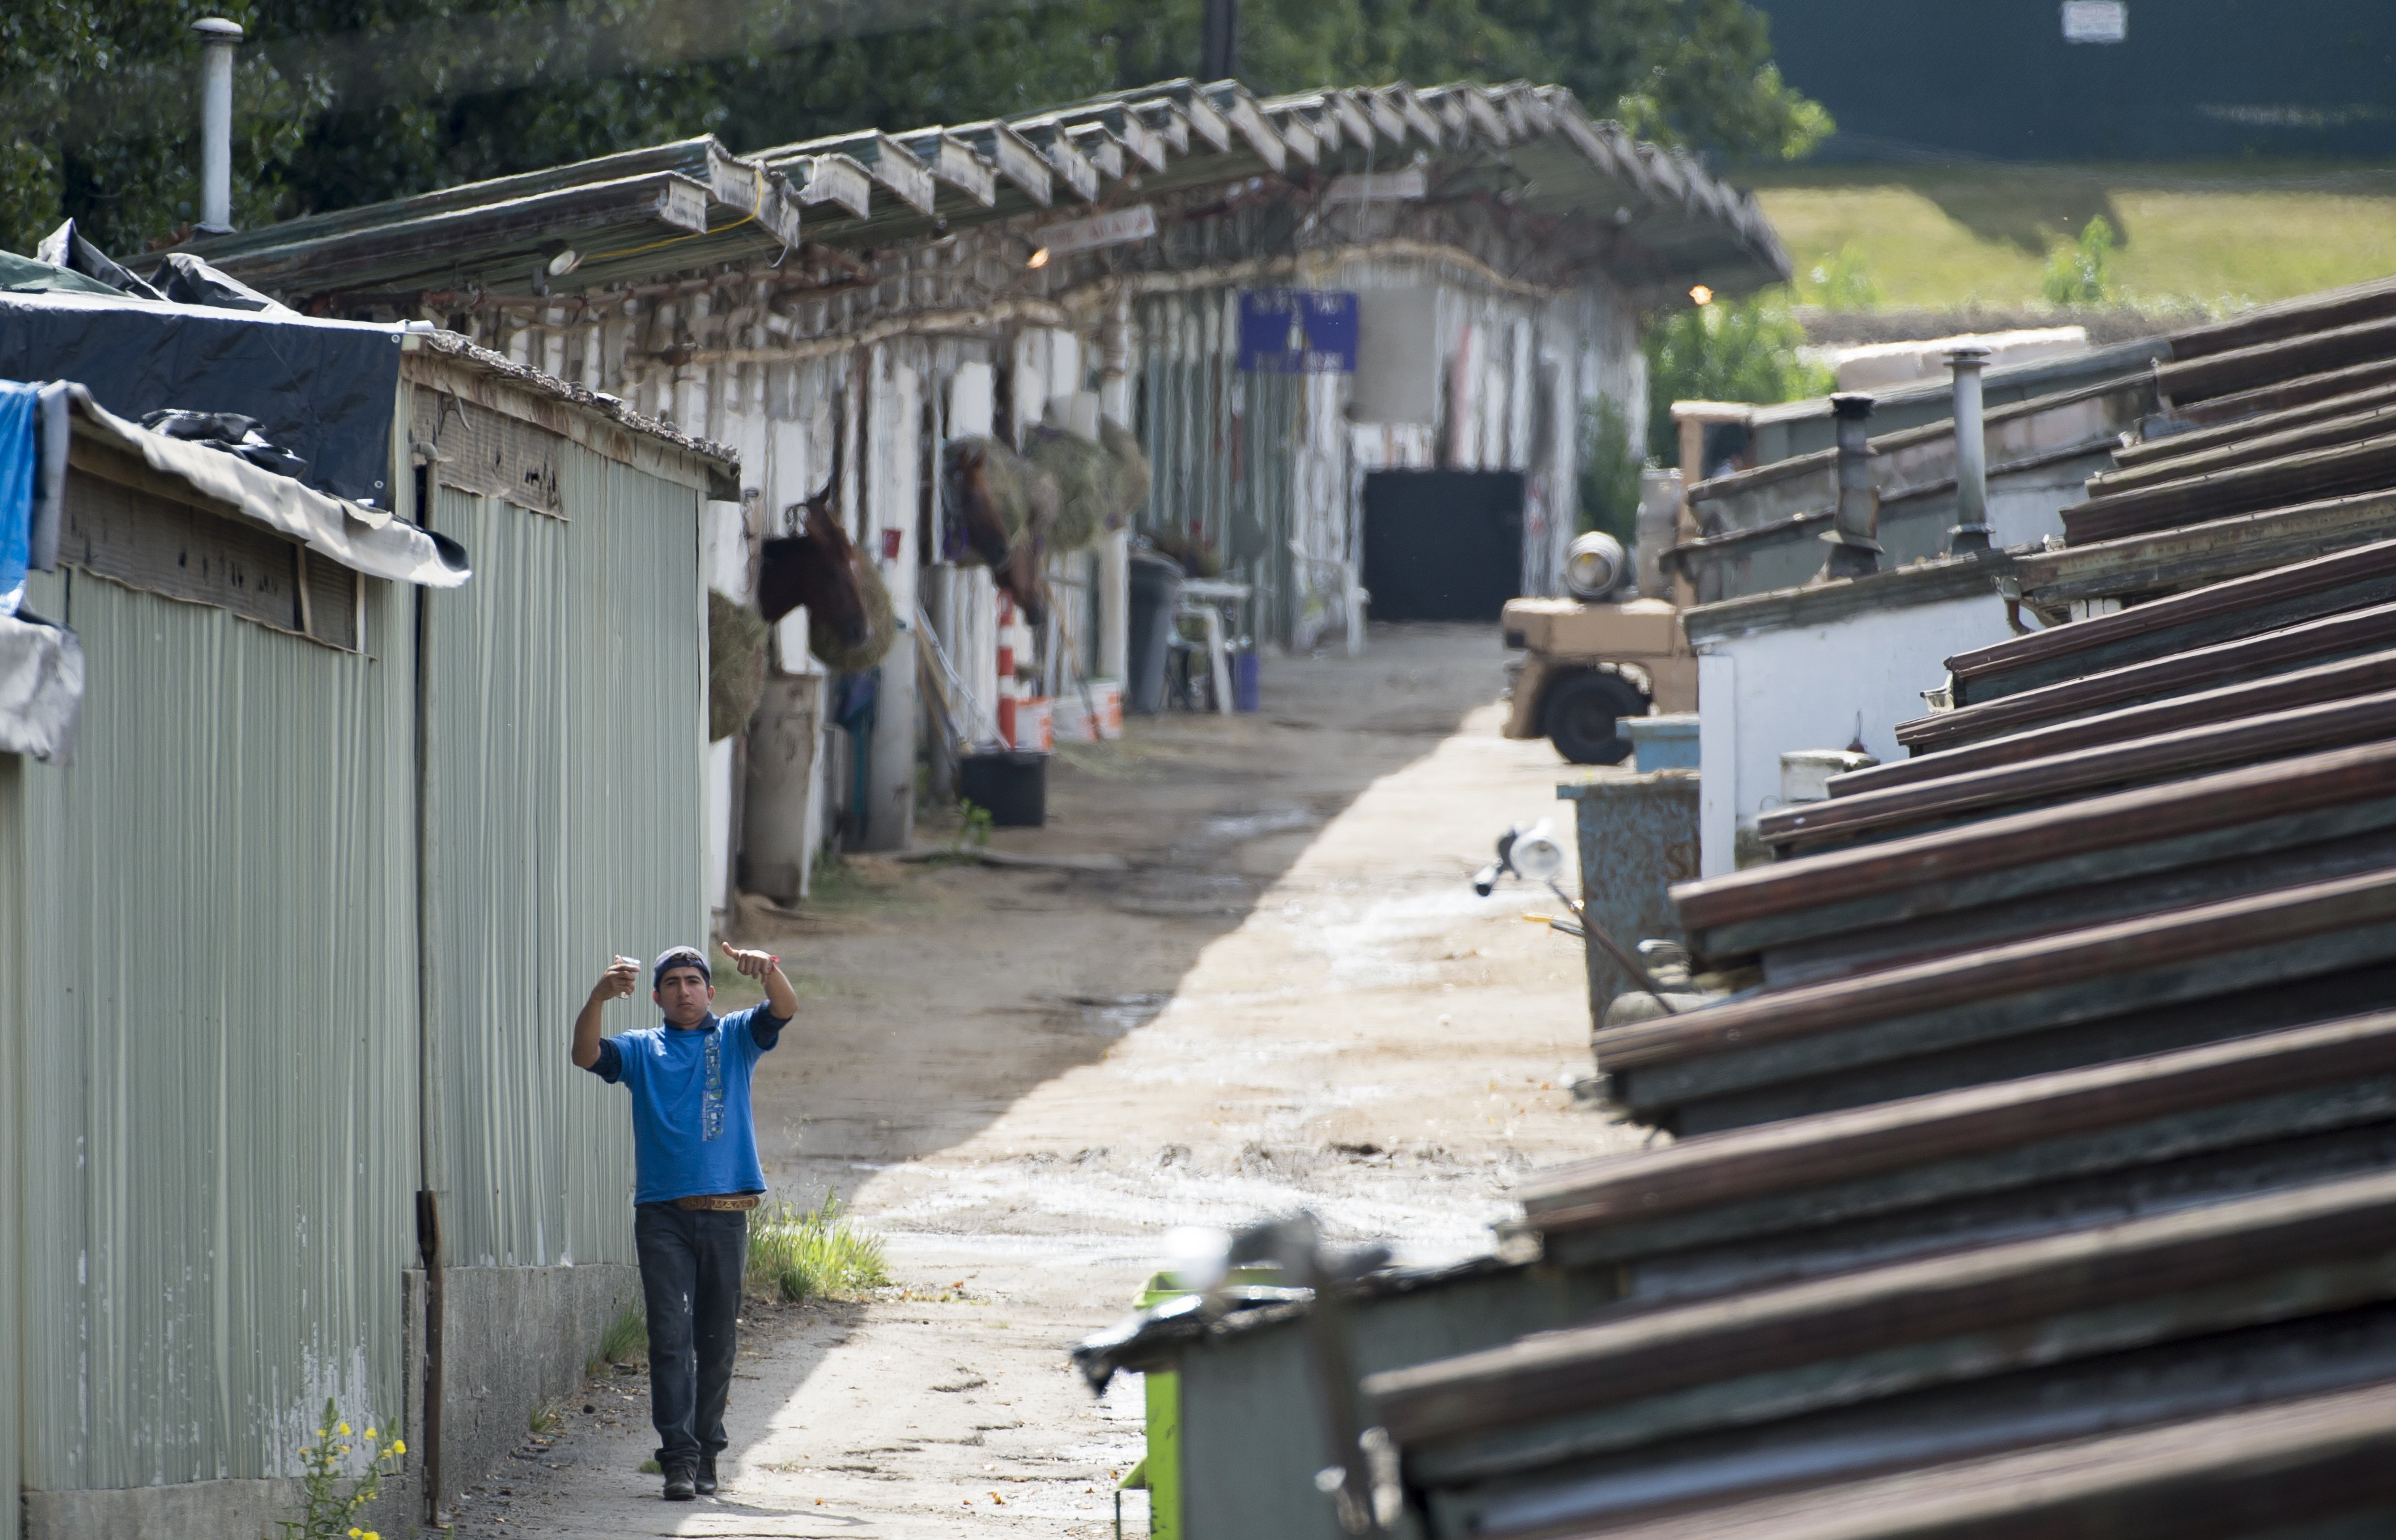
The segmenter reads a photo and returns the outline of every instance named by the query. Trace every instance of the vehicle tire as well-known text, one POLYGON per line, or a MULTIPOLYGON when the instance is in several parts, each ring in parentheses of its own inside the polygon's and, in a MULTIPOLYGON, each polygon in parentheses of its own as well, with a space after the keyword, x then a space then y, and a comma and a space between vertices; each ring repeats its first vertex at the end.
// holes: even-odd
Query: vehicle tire
POLYGON ((1649 702, 1637 689, 1617 675, 1591 670, 1573 674, 1551 686, 1542 710, 1546 736, 1562 756, 1571 763, 1593 765, 1619 763, 1631 753, 1631 744, 1619 726, 1619 718, 1646 715, 1649 702))

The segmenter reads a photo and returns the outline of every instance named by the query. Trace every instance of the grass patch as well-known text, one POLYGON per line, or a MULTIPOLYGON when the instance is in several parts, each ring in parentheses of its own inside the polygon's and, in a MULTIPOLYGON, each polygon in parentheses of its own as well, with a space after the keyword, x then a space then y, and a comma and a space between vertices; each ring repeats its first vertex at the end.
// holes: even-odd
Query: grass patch
POLYGON ((876 858, 856 859, 827 854, 815 866, 809 895, 803 902, 804 909, 830 913, 862 913, 903 911, 922 907, 922 896, 908 890, 906 869, 894 862, 876 858))
POLYGON ((817 1206, 804 1211, 786 1200, 769 1201, 752 1213, 745 1282, 750 1293, 793 1302, 813 1298, 840 1298, 886 1284, 890 1281, 881 1239, 860 1229, 845 1217, 835 1193, 828 1193, 817 1206))
POLYGON ((552 1434, 564 1423, 564 1413, 562 1403, 552 1400, 537 1404, 529 1413, 527 1424, 529 1433, 538 1436, 552 1434))
POLYGON ((1866 283, 1884 304, 1899 307, 2036 306, 2044 302, 2043 278, 2057 248, 2076 246, 2093 219, 2103 218, 2115 234, 2110 272, 2119 300, 2233 306, 2278 299, 2396 273, 2396 172, 2308 165, 2243 165, 2208 167, 1824 166, 1747 168, 1740 171, 1792 255, 1798 300, 1842 307, 1838 294, 1817 291, 1866 283))
POLYGON ((628 1307, 603 1332, 595 1356, 586 1364, 586 1374, 595 1375, 608 1367, 645 1355, 648 1347, 645 1317, 639 1307, 628 1307))

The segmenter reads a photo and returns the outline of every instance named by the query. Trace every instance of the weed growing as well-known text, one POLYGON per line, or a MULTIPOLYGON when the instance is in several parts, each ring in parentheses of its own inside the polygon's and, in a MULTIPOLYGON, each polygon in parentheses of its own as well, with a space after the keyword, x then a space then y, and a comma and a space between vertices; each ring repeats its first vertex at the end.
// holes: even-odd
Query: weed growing
POLYGON ((814 1298, 839 1298, 889 1283, 883 1241, 845 1219, 836 1194, 828 1193, 821 1202, 805 1211, 786 1200, 767 1202, 752 1212, 749 1231, 746 1284, 751 1293, 794 1302, 814 1298))
POLYGON ((646 1353, 647 1336, 645 1317, 638 1307, 628 1307, 603 1333, 596 1353, 586 1364, 586 1375, 597 1375, 612 1365, 632 1361, 646 1353))
POLYGON ((303 1465, 300 1517, 275 1521, 283 1540, 379 1540, 377 1532, 359 1528, 351 1521, 378 1496, 383 1478, 399 1474, 406 1445, 397 1437, 382 1444, 378 1427, 367 1426, 361 1439, 353 1439, 351 1426, 341 1418, 335 1403, 328 1398, 313 1442, 299 1451, 303 1465), (365 1446, 368 1462, 363 1474, 353 1479, 343 1473, 360 1442, 365 1446))

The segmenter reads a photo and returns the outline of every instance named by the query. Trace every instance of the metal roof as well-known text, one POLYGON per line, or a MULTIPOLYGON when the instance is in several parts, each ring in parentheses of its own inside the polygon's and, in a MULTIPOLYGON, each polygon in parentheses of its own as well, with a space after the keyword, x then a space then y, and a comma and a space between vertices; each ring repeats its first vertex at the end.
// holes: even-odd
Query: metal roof
MULTIPOLYGON (((1618 1304, 1499 1346, 1383 1373, 1366 1382, 1431 1536, 2047 1535, 2101 1511, 2106 1533, 2257 1533, 2297 1517, 2270 1464, 2237 1465, 2240 1439, 2324 1478, 2319 1516, 2396 1515, 2396 1480, 2375 1445, 2396 1387, 2396 1284, 2382 1228, 2396 1183, 2396 1017, 2379 1013, 2396 984, 2396 282, 2262 310, 2176 336, 2152 375, 2154 408, 2096 474, 2062 549, 2016 552, 2005 583, 2048 627, 1950 658, 1943 708, 1899 729, 1911 758, 1833 778, 1829 800, 1765 814, 1757 829, 1780 859, 1673 890, 1708 1003, 1593 1034, 1606 1098, 1679 1142, 1532 1175, 1515 1230, 1565 1273, 1617 1268, 1618 1304)), ((1716 609, 1804 614, 1804 593, 1758 595, 1716 609)))
POLYGON ((933 239, 978 224, 1037 215, 1065 219, 1171 193, 1268 178, 1319 197, 1347 174, 1420 167, 1431 200, 1484 200, 1573 229, 1573 258, 1594 261, 1631 287, 1742 291, 1787 277, 1788 258, 1751 198, 1713 178, 1687 155, 1641 141, 1614 123, 1591 119, 1563 86, 1527 85, 1358 87, 1258 100, 1237 83, 1178 80, 996 121, 858 131, 736 155, 709 136, 199 241, 192 248, 246 280, 297 297, 468 290, 525 297, 578 291, 788 252, 801 240, 835 247, 882 247, 933 239))

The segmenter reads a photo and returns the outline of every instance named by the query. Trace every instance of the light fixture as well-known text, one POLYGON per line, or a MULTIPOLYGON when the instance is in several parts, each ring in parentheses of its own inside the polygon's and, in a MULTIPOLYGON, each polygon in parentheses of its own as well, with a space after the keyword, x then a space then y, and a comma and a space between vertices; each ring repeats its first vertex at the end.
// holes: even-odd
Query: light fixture
POLYGON ((1713 299, 1713 292, 1708 285, 1697 285, 1691 287, 1688 294, 1695 304, 1701 307, 1710 304, 1713 299))
POLYGON ((1548 883, 1561 875, 1566 864, 1566 855, 1549 820, 1541 819, 1527 828, 1517 830, 1510 854, 1511 863, 1522 876, 1532 882, 1548 883))
POLYGON ((551 256, 546 265, 546 271, 550 276, 560 277, 569 274, 578 267, 581 259, 581 253, 571 247, 564 247, 551 256))
POLYGON ((1049 259, 1049 249, 1044 246, 1036 249, 1028 258, 1026 265, 1031 269, 1039 269, 1045 267, 1049 259))

